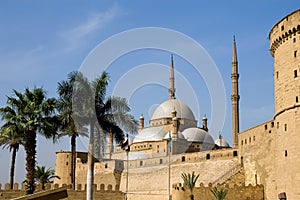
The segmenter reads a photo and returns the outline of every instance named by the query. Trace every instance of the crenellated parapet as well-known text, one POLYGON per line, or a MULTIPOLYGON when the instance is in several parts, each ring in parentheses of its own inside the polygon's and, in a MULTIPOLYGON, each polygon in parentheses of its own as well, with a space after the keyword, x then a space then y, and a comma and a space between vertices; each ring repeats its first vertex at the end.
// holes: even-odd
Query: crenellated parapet
POLYGON ((280 45, 281 45, 290 39, 291 40, 292 40, 292 36, 296 36, 296 34, 300 34, 300 20, 299 22, 300 14, 300 9, 298 9, 285 17, 276 24, 274 25, 269 34, 270 44, 270 51, 272 56, 274 57, 275 52, 280 45))
MULTIPOLYGON (((225 200, 234 199, 250 199, 263 200, 264 198, 264 189, 263 185, 258 185, 254 186, 250 184, 250 185, 245 186, 244 184, 236 185, 231 186, 227 184, 223 185, 218 184, 216 187, 219 189, 223 189, 228 190, 227 196, 226 196, 225 200)), ((209 183, 207 187, 202 183, 200 183, 194 190, 194 195, 195 199, 208 200, 214 199, 211 190, 213 187, 213 183, 209 183)), ((172 185, 172 200, 183 200, 188 199, 190 194, 189 190, 185 186, 180 183, 177 183, 172 185)))
MULTIPOLYGON (((97 185, 98 184, 94 184, 94 191, 103 192, 120 192, 120 185, 104 184, 105 183, 97 185)), ((3 184, 5 185, 0 184, 0 192, 4 192, 15 191, 24 192, 25 190, 25 183, 24 183, 20 185, 18 183, 14 183, 13 189, 11 191, 10 186, 10 184, 9 183, 3 184)), ((72 184, 64 184, 60 185, 58 184, 49 183, 45 184, 45 190, 56 189, 61 188, 72 189, 72 184)), ((85 191, 86 189, 86 185, 78 184, 76 186, 76 191, 85 191)), ((38 192, 42 190, 42 188, 40 184, 35 184, 36 190, 34 191, 38 192)))
MULTIPOLYGON (((68 184, 63 184, 60 186, 57 184, 50 184, 50 183, 45 185, 45 190, 41 191, 41 185, 36 185, 36 189, 35 194, 39 194, 44 193, 47 195, 49 192, 58 190, 63 189, 67 189, 68 198, 64 199, 67 200, 80 200, 85 199, 86 191, 86 185, 77 184, 76 190, 72 190, 72 185, 68 184)), ((124 193, 118 189, 121 187, 118 185, 105 184, 101 184, 99 185, 95 184, 94 187, 94 195, 96 199, 101 199, 106 200, 110 199, 119 200, 123 200, 124 198, 124 193)), ((22 184, 20 188, 18 183, 14 184, 13 190, 10 189, 10 184, 6 183, 3 189, 1 183, 0 186, 0 200, 8 199, 12 199, 26 195, 25 194, 25 184, 22 184)))

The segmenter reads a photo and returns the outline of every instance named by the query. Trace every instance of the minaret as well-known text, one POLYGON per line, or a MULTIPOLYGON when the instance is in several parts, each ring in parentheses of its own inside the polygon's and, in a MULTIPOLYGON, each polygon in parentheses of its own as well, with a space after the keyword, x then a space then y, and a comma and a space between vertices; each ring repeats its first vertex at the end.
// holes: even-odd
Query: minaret
POLYGON ((238 143, 239 123, 239 100, 240 98, 238 90, 238 78, 239 80, 238 68, 237 53, 235 37, 234 38, 233 48, 232 61, 232 72, 231 76, 232 82, 232 93, 231 97, 232 105, 232 140, 233 148, 237 148, 238 147, 238 143))
POLYGON ((169 85, 170 83, 169 90, 169 99, 175 99, 175 93, 174 78, 174 68, 173 55, 171 55, 170 71, 170 79, 169 83, 170 81, 169 85))

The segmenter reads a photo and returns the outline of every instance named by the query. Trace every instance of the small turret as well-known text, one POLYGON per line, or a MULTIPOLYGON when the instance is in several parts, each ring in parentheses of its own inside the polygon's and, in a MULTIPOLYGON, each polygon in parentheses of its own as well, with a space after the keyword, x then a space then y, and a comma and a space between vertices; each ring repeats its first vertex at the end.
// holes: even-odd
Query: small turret
POLYGON ((140 119, 139 124, 139 130, 142 130, 144 127, 144 119, 143 114, 141 114, 140 118, 139 121, 140 119))
POLYGON ((204 117, 202 119, 202 129, 206 131, 208 131, 207 120, 207 118, 205 114, 204 117))

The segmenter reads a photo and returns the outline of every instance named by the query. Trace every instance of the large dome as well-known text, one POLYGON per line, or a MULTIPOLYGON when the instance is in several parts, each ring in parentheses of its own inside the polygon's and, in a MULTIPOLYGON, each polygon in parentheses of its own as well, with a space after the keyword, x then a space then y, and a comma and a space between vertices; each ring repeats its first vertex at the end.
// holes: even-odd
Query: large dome
POLYGON ((153 114, 151 120, 156 119, 167 118, 172 117, 172 111, 175 109, 177 113, 176 117, 180 118, 196 120, 193 113, 189 107, 184 103, 176 99, 169 99, 158 106, 155 110, 153 114))

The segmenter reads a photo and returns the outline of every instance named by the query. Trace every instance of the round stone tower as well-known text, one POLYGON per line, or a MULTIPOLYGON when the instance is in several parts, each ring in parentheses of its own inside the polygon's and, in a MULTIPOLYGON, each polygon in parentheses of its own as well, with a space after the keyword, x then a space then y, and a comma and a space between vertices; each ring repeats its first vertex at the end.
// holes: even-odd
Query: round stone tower
POLYGON ((270 52, 274 59, 274 95, 275 107, 274 124, 276 132, 275 139, 275 178, 277 194, 286 192, 287 199, 300 199, 300 194, 298 190, 300 187, 300 125, 300 47, 300 9, 288 15, 274 25, 269 34, 270 44, 270 52))

